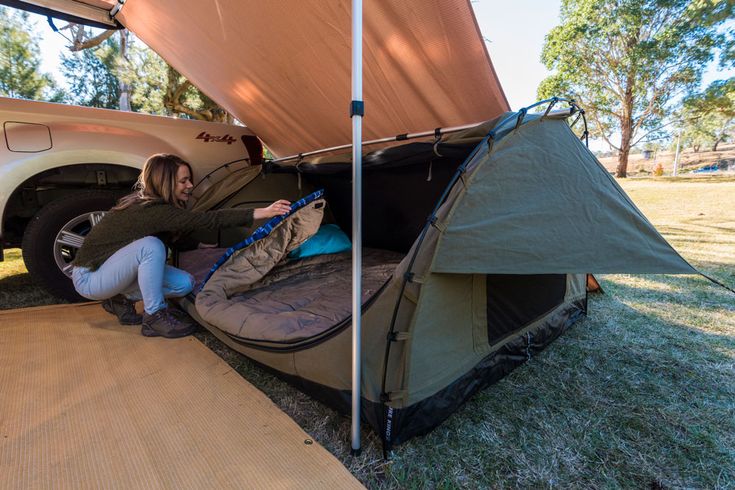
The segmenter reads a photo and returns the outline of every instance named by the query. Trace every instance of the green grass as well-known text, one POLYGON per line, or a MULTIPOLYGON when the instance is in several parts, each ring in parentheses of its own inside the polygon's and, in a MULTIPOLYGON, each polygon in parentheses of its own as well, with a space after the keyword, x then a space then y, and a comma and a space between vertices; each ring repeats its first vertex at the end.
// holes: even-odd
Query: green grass
POLYGON ((23 262, 20 249, 6 249, 4 253, 4 262, 0 262, 0 309, 6 309, 55 304, 64 302, 46 292, 33 282, 23 262))
MULTIPOLYGON (((378 437, 370 431, 363 431, 363 454, 353 459, 349 454, 349 420, 300 393, 232 351, 205 332, 196 335, 262 391, 371 488, 547 488, 735 488, 735 296, 698 276, 652 275, 606 275, 598 278, 607 294, 590 297, 589 315, 534 359, 479 394, 433 432, 396 447, 389 462, 383 461, 378 437)), ((620 183, 654 224, 684 257, 705 273, 733 287, 735 283, 735 178, 665 179, 631 179, 620 183)), ((14 251, 0 267, 0 308, 50 302, 30 284, 14 251)))

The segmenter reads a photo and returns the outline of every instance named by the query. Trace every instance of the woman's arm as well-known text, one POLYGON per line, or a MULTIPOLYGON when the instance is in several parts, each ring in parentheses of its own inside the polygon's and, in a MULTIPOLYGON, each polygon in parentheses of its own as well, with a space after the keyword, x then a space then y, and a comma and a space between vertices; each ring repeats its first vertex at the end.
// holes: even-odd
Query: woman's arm
POLYGON ((261 219, 265 219, 286 214, 290 211, 290 202, 286 200, 281 199, 264 208, 258 208, 254 209, 253 216, 255 220, 261 219))

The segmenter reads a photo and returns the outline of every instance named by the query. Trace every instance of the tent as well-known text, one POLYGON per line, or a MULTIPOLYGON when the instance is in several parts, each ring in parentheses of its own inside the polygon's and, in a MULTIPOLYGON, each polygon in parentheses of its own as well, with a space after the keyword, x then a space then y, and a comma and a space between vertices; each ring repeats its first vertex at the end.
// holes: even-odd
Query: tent
MULTIPOLYGON (((234 205, 324 188, 329 207, 321 197, 302 201, 289 218, 268 226, 262 236, 230 254, 186 308, 227 344, 277 371, 307 391, 341 409, 350 406, 381 433, 387 446, 431 429, 470 396, 540 350, 586 312, 585 274, 592 272, 693 272, 692 268, 672 250, 570 130, 565 117, 546 112, 542 115, 510 114, 467 0, 374 0, 366 10, 363 30, 361 2, 264 2, 227 0, 85 0, 1 1, 5 4, 74 19, 91 19, 99 25, 127 27, 200 88, 254 130, 276 155, 299 154, 295 162, 270 165, 258 180, 248 171, 245 188, 216 205, 234 205), (240 299, 253 304, 295 285, 320 292, 346 290, 344 262, 330 258, 284 263, 283 256, 312 233, 323 219, 353 232, 352 301, 338 298, 333 314, 307 335, 267 327, 283 310, 254 312, 267 321, 232 332, 227 311, 241 310, 240 299), (437 129, 435 140, 379 149, 365 156, 365 193, 362 197, 362 82, 367 103, 364 138, 398 134, 397 140, 407 139, 406 133, 489 120, 484 124, 447 138, 437 129), (349 107, 352 118, 352 156, 304 159, 304 151, 343 144, 350 140, 346 116, 349 107), (378 251, 364 255, 372 275, 361 286, 362 245, 378 251), (274 275, 250 275, 254 262, 274 275), (362 71, 362 45, 366 48, 364 78, 362 71), (352 47, 353 75, 347 62, 352 47), (271 263, 256 262, 267 255, 271 263)), ((313 310, 290 304, 299 326, 313 310)), ((359 449, 359 418, 353 416, 353 449, 359 449)))
MULTIPOLYGON (((541 350, 587 312, 587 272, 692 273, 696 272, 663 239, 569 127, 567 110, 535 114, 509 113, 474 128, 449 135, 439 142, 423 141, 378 150, 364 154, 362 344, 363 348, 361 416, 381 435, 387 447, 431 430, 478 390, 494 382, 541 350)), ((180 263, 204 283, 198 294, 183 301, 189 313, 232 348, 270 368, 312 396, 348 413, 350 405, 351 321, 349 252, 293 261, 286 254, 316 232, 322 222, 331 222, 350 230, 351 155, 345 154, 276 165, 265 172, 265 181, 284 190, 301 182, 302 199, 285 219, 277 218, 231 249, 185 252, 180 263)), ((251 201, 264 183, 252 178, 233 201, 251 201)))

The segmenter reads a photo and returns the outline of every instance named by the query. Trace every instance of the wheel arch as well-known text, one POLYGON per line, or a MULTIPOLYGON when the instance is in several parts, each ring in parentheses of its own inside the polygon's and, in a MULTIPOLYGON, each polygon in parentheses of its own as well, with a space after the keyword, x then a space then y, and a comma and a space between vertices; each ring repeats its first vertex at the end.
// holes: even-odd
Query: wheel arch
POLYGON ((144 158, 122 160, 130 163, 116 163, 108 161, 88 161, 80 160, 76 163, 65 163, 49 167, 47 163, 40 168, 32 162, 22 167, 25 172, 12 172, 14 184, 11 188, 8 168, 0 169, 0 186, 8 186, 0 191, 0 234, 5 242, 11 245, 20 245, 27 224, 37 212, 50 202, 82 190, 99 190, 110 191, 120 195, 130 192, 138 176, 144 158))

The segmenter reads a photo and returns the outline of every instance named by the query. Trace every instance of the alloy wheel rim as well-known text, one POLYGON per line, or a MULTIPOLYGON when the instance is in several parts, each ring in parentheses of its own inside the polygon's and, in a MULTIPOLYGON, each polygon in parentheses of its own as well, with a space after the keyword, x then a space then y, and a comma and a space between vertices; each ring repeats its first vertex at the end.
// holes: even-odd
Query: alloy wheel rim
POLYGON ((54 241, 54 259, 58 267, 67 277, 71 277, 72 269, 71 263, 84 242, 85 237, 93 227, 97 225, 105 214, 105 211, 92 211, 78 216, 70 220, 61 228, 54 241))

